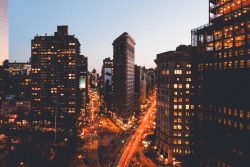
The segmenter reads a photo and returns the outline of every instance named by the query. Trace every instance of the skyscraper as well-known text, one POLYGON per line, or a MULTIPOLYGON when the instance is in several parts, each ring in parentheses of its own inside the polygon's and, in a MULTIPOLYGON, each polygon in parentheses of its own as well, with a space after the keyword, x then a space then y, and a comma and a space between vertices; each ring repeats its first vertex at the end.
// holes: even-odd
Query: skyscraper
POLYGON ((103 100, 102 103, 104 104, 103 108, 104 106, 107 110, 109 112, 113 106, 113 60, 112 60, 109 58, 105 58, 103 61, 102 71, 101 84, 101 99, 103 100))
POLYGON ((135 65, 135 87, 134 85, 135 89, 135 93, 134 91, 135 95, 134 99, 135 101, 135 112, 136 110, 139 116, 139 114, 141 105, 142 93, 142 79, 144 74, 141 66, 139 66, 135 65))
POLYGON ((177 47, 176 51, 171 51, 163 53, 157 55, 157 59, 155 61, 157 65, 157 104, 156 127, 156 144, 161 150, 164 155, 168 155, 168 162, 171 164, 173 161, 173 157, 178 158, 178 157, 182 158, 186 156, 190 155, 190 111, 194 107, 190 104, 191 90, 191 46, 182 46, 177 47))
POLYGON ((197 48, 194 59, 195 65, 194 77, 196 102, 194 113, 195 119, 194 133, 195 137, 195 154, 197 158, 198 166, 224 166, 228 167, 241 166, 249 166, 250 162, 250 102, 250 89, 249 85, 250 81, 250 50, 249 46, 250 34, 250 17, 249 13, 250 7, 250 0, 209 0, 209 15, 210 17, 209 24, 192 30, 192 45, 197 48))
POLYGON ((63 116, 61 118, 65 117, 76 118, 77 113, 79 113, 81 108, 81 104, 84 97, 87 98, 82 94, 84 93, 83 89, 86 89, 86 78, 85 76, 87 73, 84 69, 86 70, 86 61, 83 55, 80 55, 80 44, 77 38, 73 35, 68 35, 68 26, 58 26, 54 36, 36 36, 32 41, 32 55, 31 59, 32 71, 31 77, 32 85, 32 109, 36 114, 44 116, 43 118, 47 118, 46 116, 56 113, 63 116))
POLYGON ((113 58, 114 64, 114 73, 113 77, 114 91, 114 105, 117 109, 117 113, 121 122, 126 126, 130 122, 132 117, 134 113, 134 50, 135 42, 131 36, 126 32, 125 32, 116 39, 115 39, 113 43, 113 47, 114 59, 113 58))
POLYGON ((3 65, 3 62, 9 58, 9 38, 8 33, 9 29, 8 16, 8 0, 0 0, 0 65, 3 65))

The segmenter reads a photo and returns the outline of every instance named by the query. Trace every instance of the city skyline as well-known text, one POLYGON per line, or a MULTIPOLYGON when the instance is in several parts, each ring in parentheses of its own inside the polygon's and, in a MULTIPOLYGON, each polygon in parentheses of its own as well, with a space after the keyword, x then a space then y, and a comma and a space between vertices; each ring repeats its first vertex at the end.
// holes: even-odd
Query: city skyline
POLYGON ((207 12, 208 2, 197 2, 193 0, 188 2, 182 0, 177 2, 173 1, 169 2, 164 1, 160 1, 156 4, 152 2, 139 1, 135 2, 131 1, 121 2, 112 1, 108 3, 100 2, 75 1, 71 3, 55 1, 51 2, 47 1, 39 2, 16 2, 9 0, 10 38, 10 62, 27 62, 31 56, 30 41, 36 34, 52 36, 56 26, 61 25, 69 25, 69 33, 74 33, 82 45, 81 53, 87 56, 89 60, 89 70, 96 68, 99 74, 101 69, 102 60, 107 57, 113 57, 112 40, 125 31, 129 33, 137 40, 137 45, 135 63, 139 65, 144 65, 148 68, 155 67, 153 60, 156 54, 169 50, 174 50, 177 45, 182 44, 191 45, 191 38, 190 31, 193 27, 197 27, 204 24, 208 21, 208 17, 207 12), (56 5, 60 10, 54 10, 56 5), (199 10, 194 6, 200 6, 199 10), (39 9, 35 8, 39 5, 39 9), (194 2, 196 5, 192 5, 194 2), (69 12, 64 12, 66 10, 69 12))

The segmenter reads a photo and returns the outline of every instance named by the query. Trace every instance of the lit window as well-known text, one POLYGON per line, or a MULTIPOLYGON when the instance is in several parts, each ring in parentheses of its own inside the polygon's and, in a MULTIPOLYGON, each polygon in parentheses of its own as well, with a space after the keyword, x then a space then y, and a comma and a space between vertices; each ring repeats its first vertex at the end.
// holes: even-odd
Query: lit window
POLYGON ((186 109, 190 109, 189 105, 186 105, 186 109))
POLYGON ((187 64, 186 67, 191 67, 191 64, 187 64))
POLYGON ((243 118, 243 110, 240 110, 240 118, 243 118))
POLYGON ((191 71, 186 71, 186 74, 191 74, 191 71))
POLYGON ((177 105, 174 105, 174 109, 177 109, 177 105))
POLYGON ((176 70, 175 69, 174 74, 182 74, 182 70, 176 70))
POLYGON ((177 102, 177 98, 174 98, 174 102, 177 102))
POLYGON ((234 115, 237 116, 237 109, 234 110, 234 115))
POLYGON ((240 60, 240 68, 244 68, 244 60, 240 60))
POLYGON ((186 84, 186 87, 187 89, 190 88, 190 84, 186 84))
POLYGON ((182 109, 182 105, 178 105, 178 109, 182 109))
POLYGON ((180 125, 178 125, 178 129, 182 129, 182 126, 180 125))
POLYGON ((178 84, 174 84, 174 88, 178 88, 178 84))

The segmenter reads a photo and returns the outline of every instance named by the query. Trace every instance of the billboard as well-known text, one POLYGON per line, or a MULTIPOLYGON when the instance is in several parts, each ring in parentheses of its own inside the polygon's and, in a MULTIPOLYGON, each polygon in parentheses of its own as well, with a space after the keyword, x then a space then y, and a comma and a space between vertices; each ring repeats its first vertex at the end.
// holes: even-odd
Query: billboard
POLYGON ((109 84, 107 85, 112 85, 112 68, 105 68, 104 71, 104 85, 109 84))
POLYGON ((79 81, 79 85, 80 89, 85 89, 86 87, 86 78, 82 77, 80 77, 79 81))

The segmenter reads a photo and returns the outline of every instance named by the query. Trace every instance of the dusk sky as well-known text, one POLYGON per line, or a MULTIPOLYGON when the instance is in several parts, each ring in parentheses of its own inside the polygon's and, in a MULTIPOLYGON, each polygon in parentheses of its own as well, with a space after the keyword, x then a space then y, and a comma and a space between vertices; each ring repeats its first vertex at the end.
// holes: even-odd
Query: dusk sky
POLYGON ((95 67, 100 74, 103 59, 109 57, 113 58, 113 52, 112 41, 124 32, 128 32, 133 37, 136 42, 135 51, 135 63, 148 68, 155 67, 154 59, 156 58, 156 54, 175 49, 179 44, 191 44, 191 29, 198 27, 208 22, 208 1, 202 0, 129 0, 124 1, 120 0, 9 0, 9 9, 10 61, 24 62, 28 61, 31 56, 31 41, 36 34, 41 35, 53 35, 58 25, 69 25, 69 34, 75 34, 81 44, 81 53, 88 57, 89 61, 89 72, 95 67))

